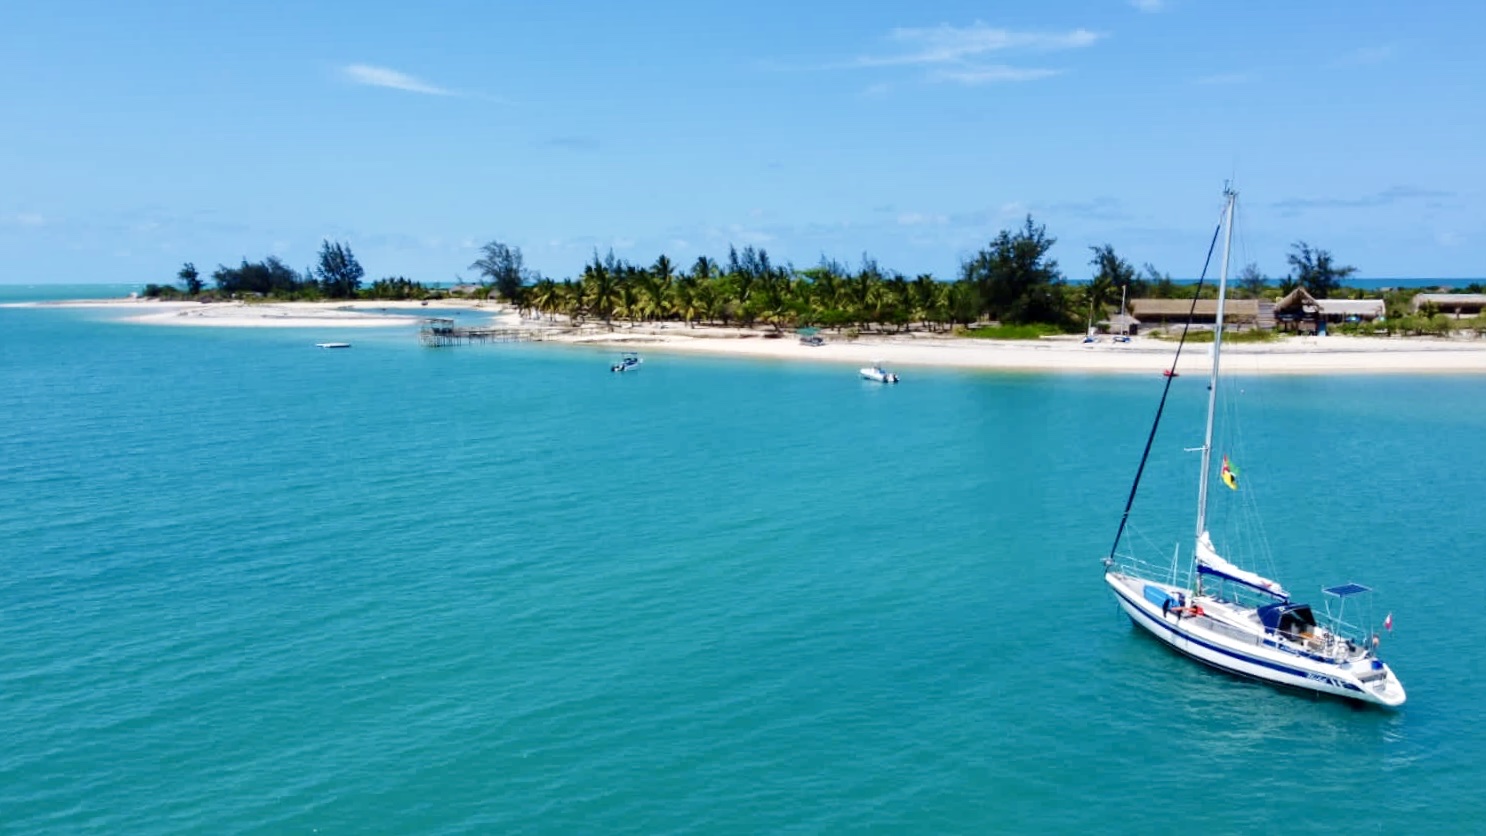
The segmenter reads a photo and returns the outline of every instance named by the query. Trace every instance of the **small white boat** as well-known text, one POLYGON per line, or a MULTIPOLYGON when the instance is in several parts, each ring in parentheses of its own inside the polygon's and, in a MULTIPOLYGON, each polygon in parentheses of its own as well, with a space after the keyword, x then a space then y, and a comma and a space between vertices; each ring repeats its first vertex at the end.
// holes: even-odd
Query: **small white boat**
POLYGON ((895 383, 899 382, 899 378, 897 374, 886 370, 879 361, 870 366, 860 369, 860 374, 862 378, 882 383, 895 383))
POLYGON ((619 373, 638 370, 643 361, 637 354, 630 352, 624 354, 619 361, 610 366, 612 372, 619 373))
POLYGON ((342 349, 351 347, 351 343, 341 342, 327 342, 323 343, 317 343, 316 347, 324 349, 342 349))

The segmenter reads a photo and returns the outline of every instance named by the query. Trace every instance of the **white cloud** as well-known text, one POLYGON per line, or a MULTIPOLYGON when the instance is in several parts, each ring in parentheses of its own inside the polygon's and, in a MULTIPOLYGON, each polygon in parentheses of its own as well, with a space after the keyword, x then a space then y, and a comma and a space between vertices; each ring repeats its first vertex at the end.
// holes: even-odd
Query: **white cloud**
POLYGON ((398 71, 387 68, 361 64, 352 64, 341 68, 343 76, 354 83, 387 88, 428 95, 447 96, 457 95, 452 91, 439 87, 398 71))
POLYGON ((942 225, 948 224, 949 220, 948 216, 941 214, 930 214, 913 212, 899 214, 896 222, 901 226, 942 225))
POLYGON ((1393 58, 1396 52, 1395 46, 1390 45, 1357 48, 1342 56, 1336 63, 1341 66, 1360 66, 1381 64, 1393 58))
MULTIPOLYGON (((846 68, 867 68, 918 67, 927 71, 923 78, 931 82, 971 85, 1038 80, 1064 73, 1061 69, 1013 66, 1003 62, 987 62, 992 55, 1020 52, 1044 52, 1074 50, 1091 46, 1103 38, 1103 34, 1081 28, 1058 32, 1016 31, 977 22, 968 26, 901 27, 892 30, 886 38, 898 48, 886 54, 861 56, 846 64, 836 66, 846 68)), ((889 89, 886 83, 869 88, 868 94, 878 94, 889 89)))
POLYGON ((1063 74, 1063 70, 1039 68, 1023 68, 999 65, 972 68, 936 70, 929 75, 930 80, 953 82, 968 85, 977 85, 1002 82, 1013 82, 1037 80, 1063 74))
POLYGON ((46 219, 40 214, 29 212, 23 212, 6 215, 0 215, 0 224, 27 227, 39 227, 46 224, 46 219))
POLYGON ((1250 73, 1240 72, 1211 75, 1197 78, 1193 83, 1203 85, 1227 85, 1244 84, 1256 80, 1256 76, 1250 73))
POLYGON ((1029 209, 1025 203, 1018 201, 1014 201, 1002 204, 998 209, 999 215, 1002 219, 1009 218, 1016 218, 1024 216, 1029 213, 1029 209))
POLYGON ((1131 6, 1142 12, 1149 13, 1154 13, 1162 11, 1166 8, 1165 0, 1129 0, 1131 6))
POLYGON ((1091 46, 1104 36, 1082 28, 1060 33, 1019 32, 977 23, 965 27, 941 26, 922 28, 897 28, 890 32, 889 39, 907 46, 909 51, 887 56, 865 56, 857 59, 856 66, 935 65, 965 63, 989 53, 1011 50, 1064 50, 1091 46))

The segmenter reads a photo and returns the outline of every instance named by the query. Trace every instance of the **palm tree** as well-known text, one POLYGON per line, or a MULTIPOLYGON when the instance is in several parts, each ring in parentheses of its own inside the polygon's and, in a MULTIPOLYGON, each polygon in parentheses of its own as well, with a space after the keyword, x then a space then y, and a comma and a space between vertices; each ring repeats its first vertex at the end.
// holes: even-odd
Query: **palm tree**
POLYGON ((661 255, 650 269, 642 271, 637 275, 644 297, 642 307, 647 319, 663 319, 669 317, 671 310, 672 287, 674 279, 674 269, 671 262, 665 255, 661 255))
POLYGON ((1123 288, 1127 287, 1136 278, 1136 270, 1127 262, 1118 256, 1111 245, 1106 244, 1102 246, 1090 246, 1094 256, 1089 263, 1096 268, 1094 276, 1084 289, 1084 303, 1092 312, 1091 316, 1096 319, 1103 316, 1123 288))
POLYGON ((669 308, 684 320, 688 328, 693 327, 695 320, 701 314, 697 299, 700 283, 692 276, 682 274, 672 286, 671 297, 668 303, 669 308))
POLYGON ((912 291, 910 305, 911 319, 923 323, 927 328, 933 316, 937 301, 939 297, 939 283, 934 280, 931 274, 925 273, 917 276, 914 280, 911 287, 912 291))
POLYGON ((556 310, 559 303, 558 285, 551 279, 544 277, 535 283, 530 289, 527 300, 537 312, 551 316, 556 310))
POLYGON ((620 304, 619 278, 609 264, 601 261, 595 250, 593 263, 585 266, 583 274, 584 294, 590 311, 603 318, 606 326, 612 331, 612 322, 616 307, 620 304))
POLYGON ((723 303, 717 292, 717 283, 713 280, 699 282, 693 294, 692 301, 698 317, 707 322, 717 321, 723 311, 723 303))

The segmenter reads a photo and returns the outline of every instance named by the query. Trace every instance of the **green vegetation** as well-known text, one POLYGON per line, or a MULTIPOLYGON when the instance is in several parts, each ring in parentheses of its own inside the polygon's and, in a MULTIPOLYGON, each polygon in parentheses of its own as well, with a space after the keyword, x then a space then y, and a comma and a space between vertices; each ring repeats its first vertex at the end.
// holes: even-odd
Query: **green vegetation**
MULTIPOLYGON (((1251 329, 1240 331, 1224 331, 1224 343, 1265 343, 1276 342, 1284 339, 1285 335, 1279 332, 1266 329, 1251 329)), ((1193 329, 1187 334, 1186 342, 1190 344, 1197 343, 1212 343, 1215 339, 1214 331, 1206 329, 1193 329)), ((1165 332, 1154 332, 1150 336, 1155 339, 1174 341, 1181 339, 1181 328, 1177 327, 1165 332)))
POLYGON ((1048 324, 1026 324, 1024 325, 1008 325, 986 326, 963 330, 959 333, 963 336, 982 339, 1027 340, 1064 333, 1063 329, 1048 324))
POLYGON ((364 288, 362 282, 365 272, 348 245, 327 240, 322 243, 317 265, 299 274, 273 255, 259 262, 244 260, 236 268, 220 265, 212 274, 214 289, 206 289, 194 264, 187 261, 176 274, 182 286, 147 284, 143 294, 147 298, 175 299, 186 298, 207 301, 219 298, 259 298, 301 300, 370 298, 375 299, 421 299, 430 296, 429 290, 420 284, 404 277, 385 277, 364 288))
POLYGON ((1292 245, 1293 252, 1288 256, 1288 261, 1294 269, 1292 280, 1318 299, 1331 297, 1341 286, 1341 281, 1357 272, 1355 267, 1333 265, 1331 255, 1327 250, 1313 249, 1304 241, 1299 241, 1292 245))
MULTIPOLYGON (((1109 244, 1090 247, 1091 279, 1070 284, 1049 254, 1056 241, 1029 214, 1017 230, 1004 230, 962 263, 956 280, 944 281, 924 272, 912 277, 882 267, 865 252, 855 268, 823 255, 817 265, 801 269, 773 263, 766 249, 730 247, 724 263, 703 255, 688 266, 679 266, 663 253, 647 266, 596 251, 577 277, 555 281, 525 267, 521 249, 492 239, 470 267, 483 282, 443 291, 402 276, 387 276, 365 284, 365 271, 347 244, 325 240, 315 265, 298 273, 274 256, 212 271, 210 288, 192 262, 183 263, 173 284, 147 284, 144 296, 168 299, 368 299, 497 298, 529 312, 581 322, 661 322, 772 327, 776 332, 809 326, 850 334, 927 330, 983 339, 1032 339, 1055 334, 1078 333, 1118 312, 1120 300, 1215 298, 1215 282, 1181 283, 1147 263, 1138 271, 1109 244)), ((1277 299, 1300 286, 1318 298, 1362 298, 1363 292, 1340 284, 1357 269, 1337 264, 1330 252, 1297 240, 1288 259, 1292 273, 1274 282, 1253 263, 1246 265, 1229 288, 1233 298, 1277 299)), ((1431 309, 1412 310, 1417 288, 1385 293, 1386 319, 1377 323, 1332 324, 1331 333, 1394 335, 1445 334, 1458 330, 1486 331, 1484 318, 1456 319, 1431 309)), ((1234 332, 1226 338, 1240 342, 1278 339, 1271 331, 1234 332)), ((1212 341, 1212 333, 1197 331, 1188 338, 1196 342, 1212 341)), ((1478 284, 1465 292, 1483 292, 1478 284)))

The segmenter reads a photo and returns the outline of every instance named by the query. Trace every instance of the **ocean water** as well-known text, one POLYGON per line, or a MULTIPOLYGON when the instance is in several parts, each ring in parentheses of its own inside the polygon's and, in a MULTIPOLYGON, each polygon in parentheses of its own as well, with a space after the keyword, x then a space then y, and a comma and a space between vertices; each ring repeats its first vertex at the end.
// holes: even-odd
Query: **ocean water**
MULTIPOLYGON (((1099 575, 1163 380, 1157 376, 1027 375, 908 369, 894 389, 863 383, 850 367, 651 355, 638 375, 609 374, 610 353, 548 344, 421 349, 411 332, 168 328, 122 323, 109 311, 0 307, 0 829, 12 832, 967 832, 1205 832, 1466 831, 1478 828, 1486 734, 1474 713, 1486 695, 1482 497, 1486 495, 1486 381, 1478 377, 1289 377, 1242 381, 1245 488, 1258 497, 1279 576, 1297 593, 1352 579, 1378 589, 1375 618, 1395 614, 1383 648, 1411 694, 1398 713, 1309 698, 1207 671, 1148 639, 1119 614, 1099 575), (332 338, 353 341, 349 352, 312 348, 332 338)), ((1202 381, 1181 377, 1136 509, 1137 537, 1163 551, 1188 538, 1202 381)))

